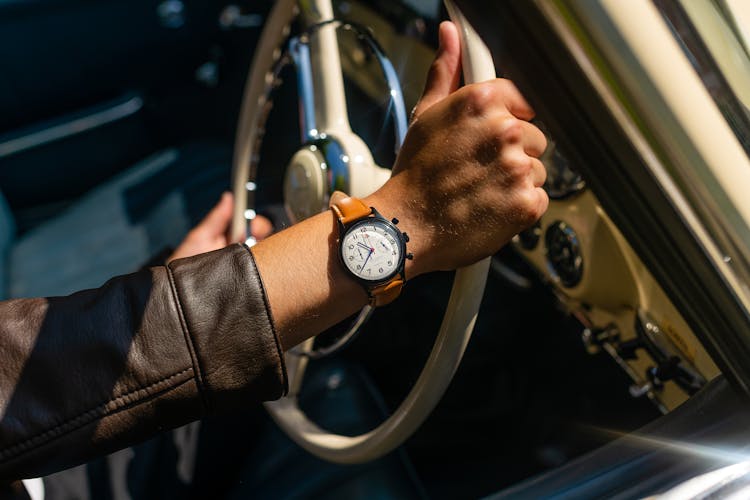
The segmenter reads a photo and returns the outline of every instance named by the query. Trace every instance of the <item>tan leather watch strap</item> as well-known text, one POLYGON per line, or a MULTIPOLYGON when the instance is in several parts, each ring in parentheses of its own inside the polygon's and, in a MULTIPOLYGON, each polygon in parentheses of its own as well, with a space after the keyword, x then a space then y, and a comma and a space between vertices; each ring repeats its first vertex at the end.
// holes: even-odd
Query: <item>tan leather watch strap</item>
MULTIPOLYGON (((337 200, 330 206, 339 220, 344 225, 345 225, 372 215, 372 208, 368 206, 358 198, 346 197, 337 200)), ((404 284, 404 279, 400 276, 395 276, 392 280, 384 284, 370 288, 366 287, 370 300, 369 302, 370 306, 376 307, 388 304, 398 297, 404 284)))
POLYGON ((370 290, 370 306, 377 307, 385 305, 393 301, 400 295, 404 282, 400 277, 396 277, 388 283, 381 285, 370 290))
POLYGON ((334 212, 341 222, 345 225, 349 223, 363 218, 369 216, 373 210, 359 199, 351 197, 345 197, 335 202, 332 206, 334 212))

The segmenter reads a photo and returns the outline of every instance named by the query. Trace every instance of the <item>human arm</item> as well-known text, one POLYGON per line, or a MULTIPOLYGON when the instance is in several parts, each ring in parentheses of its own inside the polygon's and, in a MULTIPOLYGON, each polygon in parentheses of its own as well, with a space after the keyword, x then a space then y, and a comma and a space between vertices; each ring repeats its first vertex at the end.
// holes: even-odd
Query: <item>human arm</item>
MULTIPOLYGON (((454 269, 477 261, 494 253, 520 231, 538 219, 547 207, 548 199, 542 188, 546 172, 538 157, 547 145, 543 134, 527 121, 534 113, 512 83, 506 80, 495 80, 457 90, 460 68, 458 35, 453 24, 444 22, 440 28, 441 47, 433 65, 424 94, 414 113, 414 120, 395 165, 393 177, 379 190, 363 200, 388 219, 399 218, 399 228, 410 235, 408 250, 414 254, 414 259, 406 262, 406 280, 430 271, 454 269)), ((270 305, 282 345, 286 349, 348 316, 368 302, 364 289, 345 273, 336 255, 336 222, 332 213, 327 211, 258 243, 252 250, 265 285, 270 305)))

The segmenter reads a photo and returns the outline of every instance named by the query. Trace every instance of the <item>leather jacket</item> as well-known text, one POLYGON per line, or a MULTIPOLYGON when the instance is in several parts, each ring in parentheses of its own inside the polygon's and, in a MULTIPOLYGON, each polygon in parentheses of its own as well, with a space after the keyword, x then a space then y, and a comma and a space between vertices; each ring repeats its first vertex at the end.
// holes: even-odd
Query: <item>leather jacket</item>
POLYGON ((227 411, 233 407, 281 397, 287 385, 280 346, 257 269, 248 248, 236 244, 228 248, 112 279, 98 289, 82 291, 66 297, 12 300, 0 303, 0 479, 7 480, 43 475, 79 464, 207 415, 227 411))

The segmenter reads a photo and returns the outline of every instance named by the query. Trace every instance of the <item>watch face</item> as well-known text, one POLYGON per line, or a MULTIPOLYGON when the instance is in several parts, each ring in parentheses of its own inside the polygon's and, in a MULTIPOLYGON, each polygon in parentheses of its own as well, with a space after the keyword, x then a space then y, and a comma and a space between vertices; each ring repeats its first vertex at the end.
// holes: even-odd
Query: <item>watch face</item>
POLYGON ((369 218, 356 223, 347 230, 342 240, 341 247, 341 256, 344 263, 354 275, 364 280, 375 282, 386 281, 398 273, 404 256, 401 238, 397 230, 387 222, 377 219, 369 218))

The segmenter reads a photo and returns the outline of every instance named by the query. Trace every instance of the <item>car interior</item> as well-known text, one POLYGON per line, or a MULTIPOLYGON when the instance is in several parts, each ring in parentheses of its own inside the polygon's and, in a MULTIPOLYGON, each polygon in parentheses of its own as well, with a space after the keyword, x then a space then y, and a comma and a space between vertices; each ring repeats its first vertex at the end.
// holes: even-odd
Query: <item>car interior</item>
MULTIPOLYGON (((533 2, 457 2, 491 49, 499 75, 513 78, 537 111, 536 123, 550 140, 544 156, 550 207, 541 220, 493 257, 474 331, 452 382, 428 419, 396 450, 372 462, 352 465, 331 464, 304 451, 280 430, 262 407, 250 405, 238 414, 211 417, 97 461, 43 479, 48 498, 117 498, 125 483, 130 498, 422 498, 530 497, 591 498, 620 494, 623 498, 652 493, 705 467, 707 457, 684 458, 665 439, 691 436, 735 442, 744 434, 730 423, 748 411, 733 393, 736 383, 722 376, 724 363, 700 332, 714 310, 688 305, 687 291, 702 283, 682 285, 676 236, 661 239, 651 196, 624 178, 632 148, 619 136, 562 47, 539 27, 546 25, 533 2), (645 426, 666 441, 645 443, 619 439, 645 426)), ((231 185, 237 128, 250 66, 273 0, 105 0, 0 1, 0 198, 1 299, 61 295, 102 285, 108 278, 160 263, 231 185)), ((298 404, 319 426, 345 436, 367 432, 390 415, 409 392, 430 353, 451 289, 454 273, 436 273, 411 280, 397 302, 377 310, 354 337, 333 355, 310 361, 298 404)), ((392 95, 372 47, 361 41, 366 30, 395 69, 407 111, 416 104, 437 44, 437 25, 449 16, 441 1, 425 0, 340 0, 333 2, 334 16, 359 28, 337 30, 350 127, 368 145, 378 166, 391 166, 398 143, 392 95)), ((285 167, 300 145, 299 81, 291 58, 275 68, 259 144, 253 212, 269 217, 279 231, 295 219, 284 207, 285 167)), ((319 336, 318 345, 334 344, 351 325, 348 321, 319 336)), ((304 36, 306 27, 293 23, 286 39, 304 36)))

